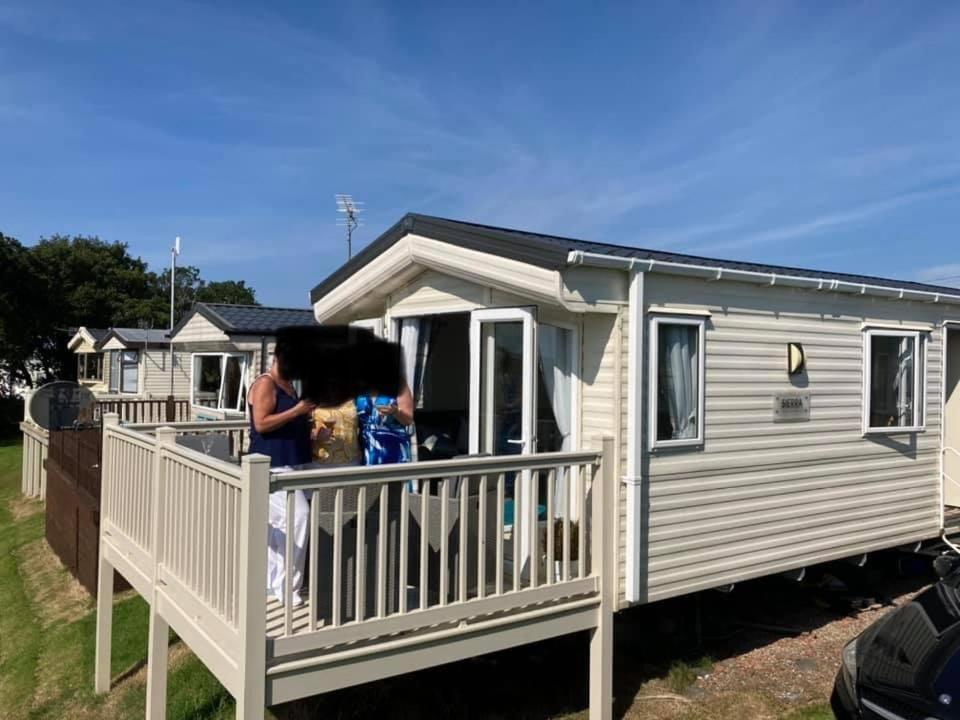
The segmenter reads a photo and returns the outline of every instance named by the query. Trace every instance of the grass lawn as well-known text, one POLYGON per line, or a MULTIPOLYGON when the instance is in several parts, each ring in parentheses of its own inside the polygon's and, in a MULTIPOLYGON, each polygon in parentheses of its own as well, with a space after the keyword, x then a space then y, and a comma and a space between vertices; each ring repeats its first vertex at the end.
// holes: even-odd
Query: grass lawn
MULTIPOLYGON (((106 698, 93 695, 93 678, 95 610, 93 602, 58 563, 43 539, 43 505, 37 501, 26 501, 20 497, 21 444, 0 443, 0 636, 0 715, 10 718, 50 719, 96 718, 107 720, 143 717, 148 606, 131 592, 118 595, 114 615, 112 672, 115 688, 106 698)), ((172 647, 168 708, 168 718, 233 718, 233 699, 197 659, 176 642, 172 647)))

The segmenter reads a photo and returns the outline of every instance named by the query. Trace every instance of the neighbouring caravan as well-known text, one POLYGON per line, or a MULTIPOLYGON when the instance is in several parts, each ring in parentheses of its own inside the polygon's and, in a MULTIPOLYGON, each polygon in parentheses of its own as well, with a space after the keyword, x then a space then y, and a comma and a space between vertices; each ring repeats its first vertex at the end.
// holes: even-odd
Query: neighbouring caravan
POLYGON ((172 373, 170 344, 166 329, 111 328, 105 331, 81 327, 69 343, 69 348, 78 354, 78 377, 81 383, 89 386, 99 396, 117 396, 141 398, 165 398, 172 394, 176 397, 185 395, 187 390, 187 374, 183 363, 185 358, 174 352, 172 373), (96 343, 88 342, 98 336, 96 343))
POLYGON ((68 349, 77 356, 77 381, 96 394, 105 394, 108 390, 108 379, 109 362, 104 363, 105 355, 101 348, 100 344, 109 331, 105 329, 84 327, 79 327, 68 342, 68 349))
POLYGON ((198 419, 229 419, 243 416, 246 410, 246 391, 256 376, 270 369, 276 332, 279 327, 316 324, 309 309, 285 308, 209 303, 197 303, 180 321, 171 332, 175 348, 184 357, 186 380, 184 394, 190 397, 193 415, 198 419))
POLYGON ((310 296, 318 323, 364 322, 403 344, 416 401, 417 442, 421 459, 476 453, 499 455, 593 448, 602 434, 612 435, 619 476, 618 521, 619 606, 647 602, 937 537, 960 505, 960 435, 960 290, 911 282, 710 259, 569 239, 410 214, 316 287, 310 296))

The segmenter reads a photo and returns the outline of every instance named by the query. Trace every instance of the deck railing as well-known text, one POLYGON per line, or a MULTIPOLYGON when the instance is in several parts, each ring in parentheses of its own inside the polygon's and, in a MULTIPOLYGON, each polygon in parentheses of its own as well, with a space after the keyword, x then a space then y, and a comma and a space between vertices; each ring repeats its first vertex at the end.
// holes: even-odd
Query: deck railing
POLYGON ((212 455, 221 459, 232 458, 238 460, 248 450, 250 421, 244 418, 232 420, 215 420, 188 422, 167 423, 161 422, 134 424, 127 427, 137 432, 152 435, 161 427, 172 427, 177 438, 190 438, 195 440, 193 449, 199 449, 203 454, 212 455))
POLYGON ((112 569, 118 570, 151 605, 148 682, 148 717, 163 715, 168 627, 172 627, 237 699, 237 717, 260 717, 266 705, 543 637, 592 628, 607 648, 613 596, 613 478, 609 456, 596 451, 503 457, 484 457, 377 467, 342 467, 270 473, 267 457, 247 454, 240 463, 218 460, 176 442, 178 433, 220 430, 217 423, 122 427, 112 415, 104 423, 103 476, 96 688, 108 690, 112 569), (296 606, 289 572, 280 603, 266 595, 268 530, 278 535, 287 568, 292 563, 297 509, 307 499, 307 587, 296 606), (495 644, 468 645, 486 632, 497 637, 495 644), (456 644, 463 638, 462 647, 424 654, 427 647, 456 644), (286 508, 286 524, 270 523, 272 515, 286 508), (398 658, 413 650, 418 653, 413 667, 398 658))
POLYGON ((21 493, 27 497, 44 498, 46 493, 46 471, 44 465, 48 453, 49 433, 28 419, 24 419, 19 426, 23 436, 22 457, 22 472, 21 493))
POLYGON ((296 507, 309 500, 308 587, 302 612, 295 611, 291 574, 287 572, 282 608, 270 617, 268 656, 273 658, 343 644, 369 641, 378 637, 455 625, 471 618, 598 592, 597 578, 590 573, 593 522, 577 523, 570 508, 589 507, 599 456, 597 451, 435 461, 416 464, 292 471, 271 475, 271 505, 286 508, 284 567, 290 567, 295 553, 296 507))
POLYGON ((100 418, 111 413, 117 414, 123 423, 168 423, 189 421, 191 417, 190 399, 173 397, 161 398, 130 398, 102 396, 97 398, 97 403, 95 407, 95 417, 100 418))

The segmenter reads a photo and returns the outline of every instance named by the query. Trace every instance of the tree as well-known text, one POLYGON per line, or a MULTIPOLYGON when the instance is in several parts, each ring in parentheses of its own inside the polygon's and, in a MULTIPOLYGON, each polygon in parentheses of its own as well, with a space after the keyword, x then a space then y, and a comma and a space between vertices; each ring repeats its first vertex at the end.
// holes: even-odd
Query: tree
POLYGON ((29 362, 35 352, 35 340, 45 318, 46 290, 37 271, 36 264, 29 251, 16 240, 0 233, 0 332, 0 396, 13 394, 15 386, 30 383, 29 362))
POLYGON ((249 305, 258 305, 254 289, 247 286, 244 280, 236 281, 229 280, 225 281, 211 281, 201 286, 196 293, 196 302, 223 303, 249 305))
MULTIPOLYGON (((41 240, 34 247, 25 247, 16 240, 0 234, 0 341, 0 387, 10 393, 17 384, 32 385, 35 378, 41 382, 54 378, 71 379, 77 366, 66 345, 69 330, 81 326, 167 328, 169 324, 170 273, 153 273, 142 259, 131 256, 125 243, 103 241, 96 237, 55 235, 41 240)), ((177 267, 175 319, 179 319, 196 301, 256 304, 254 291, 243 282, 230 280, 207 283, 196 266, 177 267)))

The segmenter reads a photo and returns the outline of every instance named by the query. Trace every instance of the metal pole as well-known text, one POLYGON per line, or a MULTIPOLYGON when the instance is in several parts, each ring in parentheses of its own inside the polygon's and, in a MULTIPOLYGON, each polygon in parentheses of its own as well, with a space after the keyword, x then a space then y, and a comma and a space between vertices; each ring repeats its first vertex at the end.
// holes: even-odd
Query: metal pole
POLYGON ((171 250, 170 301, 170 341, 169 345, 170 357, 170 396, 174 396, 174 346, 172 332, 174 327, 175 317, 175 280, 176 258, 179 253, 180 240, 179 235, 175 241, 175 245, 171 250))

